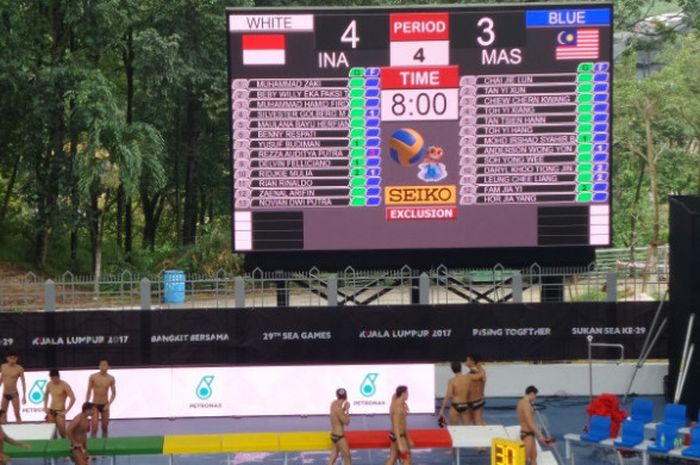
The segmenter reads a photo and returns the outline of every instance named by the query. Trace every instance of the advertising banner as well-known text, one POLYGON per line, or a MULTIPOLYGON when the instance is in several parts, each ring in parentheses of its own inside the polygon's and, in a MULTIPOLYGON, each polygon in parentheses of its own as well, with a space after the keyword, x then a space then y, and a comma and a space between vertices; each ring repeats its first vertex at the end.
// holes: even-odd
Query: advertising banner
MULTIPOLYGON (((117 396, 110 409, 111 417, 120 419, 242 416, 327 415, 330 403, 335 397, 335 392, 340 386, 347 390, 352 414, 388 414, 391 397, 398 385, 408 385, 410 412, 421 413, 433 413, 435 403, 434 364, 411 364, 407 365, 329 365, 303 366, 155 368, 149 369, 113 369, 109 372, 115 377, 117 396)), ((27 403, 21 407, 24 421, 44 421, 44 395, 48 381, 48 372, 27 371, 26 375, 27 387, 27 403)), ((97 370, 63 370, 60 377, 71 386, 77 401, 66 416, 71 418, 79 413, 81 404, 85 401, 89 376, 97 370)))
MULTIPOLYGON (((561 361, 587 358, 586 336, 593 336, 596 342, 623 344, 627 358, 638 358, 658 302, 582 303, 382 306, 208 309, 112 312, 103 311, 20 314, 0 314, 0 352, 15 352, 24 368, 36 370, 52 368, 71 369, 96 367, 100 359, 108 359, 115 368, 138 367, 218 365, 235 366, 427 363, 461 360, 470 352, 478 352, 486 361, 561 361)), ((649 357, 662 358, 666 356, 666 335, 662 334, 649 357)), ((596 357, 603 358, 610 355, 604 348, 596 351, 596 357)))

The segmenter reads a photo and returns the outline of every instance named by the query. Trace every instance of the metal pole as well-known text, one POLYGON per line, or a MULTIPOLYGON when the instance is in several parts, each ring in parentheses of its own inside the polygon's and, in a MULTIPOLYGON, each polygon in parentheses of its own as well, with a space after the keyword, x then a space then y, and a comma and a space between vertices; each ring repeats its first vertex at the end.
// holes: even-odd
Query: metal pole
MULTIPOLYGON (((685 339, 684 346, 681 358, 681 363, 679 369, 679 376, 684 371, 687 355, 692 329, 694 322, 695 315, 694 313, 690 315, 685 339)), ((678 398, 680 397, 679 390, 680 382, 679 384, 680 379, 676 379, 676 387, 674 395, 674 399, 678 398)))
POLYGON ((593 338, 592 334, 587 336, 588 350, 589 373, 589 391, 590 395, 589 396, 591 402, 593 399, 593 385, 592 362, 592 344, 593 338))
POLYGON ((622 344, 612 343, 592 343, 591 346, 600 347, 610 347, 619 348, 620 350, 620 357, 618 361, 617 362, 618 365, 622 363, 624 360, 624 347, 622 344))
POLYGON ((548 428, 540 415, 539 411, 533 408, 533 412, 534 411, 541 426, 541 428, 544 433, 545 438, 551 440, 550 445, 555 456, 557 460, 560 464, 564 465, 566 462, 561 455, 561 454, 548 429, 548 428))
POLYGON ((678 403, 680 400, 684 386, 686 380, 689 367, 691 363, 694 350, 694 344, 691 344, 686 362, 684 371, 682 373, 676 398, 674 398, 674 403, 678 403))
POLYGON ((647 348, 643 347, 640 357, 635 367, 627 388, 625 394, 623 398, 623 404, 625 403, 628 397, 632 387, 633 383, 638 372, 643 366, 650 353, 664 329, 668 319, 664 318, 650 343, 647 348))
MULTIPOLYGON (((649 342, 651 335, 654 330, 657 321, 663 306, 666 300, 661 300, 658 306, 653 319, 646 336, 641 352, 643 354, 645 351, 649 342)), ((665 291, 664 297, 667 295, 668 291, 665 291)))
POLYGON ((589 381, 590 401, 594 400, 593 399, 593 378, 592 355, 592 346, 601 347, 607 347, 616 348, 620 349, 620 357, 616 364, 620 365, 624 360, 624 347, 622 344, 610 343, 593 343, 593 338, 592 334, 587 336, 588 348, 589 370, 589 381))
POLYGON ((668 321, 668 318, 664 318, 659 327, 647 350, 643 354, 643 356, 641 361, 642 365, 644 364, 655 344, 658 339, 663 331, 668 321))

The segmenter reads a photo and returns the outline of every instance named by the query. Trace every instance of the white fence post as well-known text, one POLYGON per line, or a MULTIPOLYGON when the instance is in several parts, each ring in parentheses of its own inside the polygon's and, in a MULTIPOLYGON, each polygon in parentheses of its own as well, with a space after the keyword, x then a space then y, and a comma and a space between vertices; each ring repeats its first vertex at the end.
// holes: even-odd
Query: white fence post
POLYGON ((513 303, 523 303, 523 281, 521 272, 516 272, 512 277, 511 281, 512 283, 512 299, 513 303))
POLYGON ((608 271, 606 275, 607 289, 607 302, 617 302, 617 275, 615 271, 608 271))
POLYGON ((327 305, 333 307, 338 305, 338 282, 336 277, 330 277, 327 282, 327 305))
POLYGON ((144 277, 140 282, 140 306, 141 310, 151 310, 151 282, 148 278, 144 277))
POLYGON ((56 310, 56 288, 55 283, 52 279, 45 280, 44 289, 44 311, 48 312, 52 312, 56 310))
POLYGON ((428 305, 430 302, 430 280, 428 275, 424 271, 419 277, 419 302, 417 302, 421 305, 428 305))
POLYGON ((245 282, 244 278, 240 276, 236 276, 234 279, 235 304, 235 308, 240 308, 245 307, 245 302, 246 298, 245 293, 245 282))

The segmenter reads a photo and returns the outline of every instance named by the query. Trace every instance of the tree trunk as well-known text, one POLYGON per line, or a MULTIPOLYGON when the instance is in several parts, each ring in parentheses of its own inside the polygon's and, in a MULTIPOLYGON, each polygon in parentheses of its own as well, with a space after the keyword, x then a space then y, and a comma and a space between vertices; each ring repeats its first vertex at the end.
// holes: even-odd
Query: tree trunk
POLYGON ((40 226, 35 235, 34 246, 34 253, 33 262, 35 266, 39 269, 43 269, 45 266, 47 257, 48 249, 48 238, 49 234, 47 229, 40 226))
POLYGON ((122 183, 118 189, 117 193, 116 232, 118 245, 125 254, 126 262, 130 261, 130 255, 132 251, 133 237, 133 210, 131 204, 131 198, 126 193, 122 183))
POLYGON ((99 296, 100 286, 101 273, 102 251, 102 228, 98 227, 97 236, 94 245, 94 251, 93 249, 94 257, 94 286, 93 290, 96 298, 99 296))
MULTIPOLYGON (((59 193, 60 163, 64 162, 62 154, 66 130, 65 125, 63 100, 64 96, 64 87, 62 82, 55 80, 53 97, 55 101, 50 114, 48 132, 48 145, 45 150, 43 159, 39 159, 36 165, 37 175, 37 226, 35 237, 34 263, 40 270, 45 267, 48 250, 48 241, 57 207, 59 193)), ((51 22, 51 38, 50 59, 51 67, 60 67, 64 59, 70 36, 70 32, 64 21, 65 13, 65 4, 61 1, 53 1, 50 8, 51 22)))
POLYGON ((57 126, 52 129, 52 140, 44 159, 39 161, 36 168, 38 184, 37 189, 37 227, 35 237, 35 247, 33 261, 35 266, 39 269, 44 269, 48 253, 49 237, 53 226, 57 208, 59 168, 57 165, 62 161, 63 145, 65 130, 62 113, 56 116, 54 122, 57 126))
POLYGON ((89 224, 92 258, 92 267, 94 279, 94 287, 95 297, 97 297, 99 290, 99 282, 101 277, 102 247, 103 215, 103 211, 99 205, 99 195, 96 193, 92 193, 90 201, 89 224))
POLYGON ((91 268, 94 273, 96 266, 96 258, 97 241, 99 230, 99 213, 98 198, 96 194, 91 194, 90 199, 90 204, 88 218, 88 225, 91 248, 91 268))
POLYGON ((116 202, 117 206, 116 215, 116 241, 119 248, 123 250, 123 245, 122 241, 123 237, 123 223, 122 219, 124 214, 124 191, 123 186, 124 185, 120 184, 117 191, 117 195, 116 202))
POLYGON ((181 130, 181 107, 179 103, 175 109, 175 127, 174 133, 175 137, 174 156, 173 164, 174 162, 174 181, 173 179, 175 190, 174 206, 175 214, 175 228, 177 232, 177 244, 182 246, 182 229, 180 228, 181 222, 180 188, 180 163, 182 143, 181 142, 182 135, 181 130))
POLYGON ((124 231, 124 249, 126 256, 125 258, 127 262, 131 262, 131 255, 133 248, 133 209, 131 203, 131 197, 127 196, 125 200, 125 204, 124 231))
POLYGON ((207 207, 207 195, 204 188, 200 188, 199 191, 200 202, 199 209, 199 218, 198 220, 199 224, 205 224, 206 220, 207 207))
POLYGON ((630 249, 630 258, 633 264, 635 261, 635 249, 638 231, 637 222, 639 215, 639 203, 641 196, 641 189, 645 175, 646 164, 642 161, 640 161, 639 175, 637 181, 630 222, 630 241, 629 245, 630 249))
POLYGON ((653 213, 652 236, 651 243, 658 246, 660 234, 660 205, 658 189, 657 155, 655 150, 650 118, 646 118, 645 121, 646 141, 647 149, 647 161, 649 169, 649 174, 651 190, 653 213))
POLYGON ((141 199, 144 221, 142 239, 142 247, 153 250, 155 246, 156 227, 155 220, 155 210, 154 206, 155 202, 150 199, 147 193, 141 191, 141 199))
POLYGON ((12 171, 7 187, 2 205, 0 209, 0 224, 3 223, 8 210, 9 206, 10 199, 13 192, 17 174, 20 163, 22 157, 20 152, 18 155, 13 167, 12 171))
MULTIPOLYGON (((77 269, 77 252, 79 241, 79 225, 81 220, 79 215, 80 203, 80 198, 78 190, 77 181, 78 176, 74 172, 73 162, 70 165, 70 183, 71 181, 70 194, 71 221, 70 228, 70 265, 72 270, 77 269)), ((73 126, 70 132, 70 156, 71 160, 75 160, 77 156, 78 137, 78 133, 73 126)))
POLYGON ((198 104, 194 97, 191 97, 187 105, 185 140, 186 145, 185 172, 185 182, 183 222, 183 244, 193 244, 196 239, 196 232, 198 216, 198 201, 197 170, 196 155, 198 150, 197 146, 198 134, 197 124, 198 104))
POLYGON ((71 269, 74 270, 77 268, 77 257, 78 243, 79 245, 78 238, 78 229, 77 227, 70 230, 70 255, 71 269))
MULTIPOLYGON (((133 62, 134 58, 133 41, 133 31, 129 29, 125 37, 126 47, 123 58, 124 60, 127 90, 126 122, 129 126, 133 121, 134 79, 134 71, 133 62)), ((131 262, 131 254, 133 247, 133 213, 131 196, 127 194, 124 198, 124 250, 127 262, 131 262)))
POLYGON ((650 116, 645 114, 646 151, 648 168, 651 190, 653 212, 652 237, 649 246, 647 258, 647 262, 645 267, 647 271, 643 280, 642 288, 642 292, 646 291, 647 282, 651 275, 656 275, 658 270, 656 258, 657 254, 657 249, 660 238, 660 205, 658 189, 657 154, 654 146, 654 142, 650 116))
POLYGON ((97 240, 95 254, 94 288, 95 298, 99 297, 101 277, 102 273, 102 262, 103 240, 103 236, 105 228, 105 224, 106 216, 104 215, 104 211, 101 211, 98 223, 97 240))
POLYGON ((142 190, 141 195, 142 207, 144 216, 143 237, 143 247, 153 250, 155 249, 157 231, 164 207, 164 198, 162 194, 157 194, 150 198, 147 193, 142 190))

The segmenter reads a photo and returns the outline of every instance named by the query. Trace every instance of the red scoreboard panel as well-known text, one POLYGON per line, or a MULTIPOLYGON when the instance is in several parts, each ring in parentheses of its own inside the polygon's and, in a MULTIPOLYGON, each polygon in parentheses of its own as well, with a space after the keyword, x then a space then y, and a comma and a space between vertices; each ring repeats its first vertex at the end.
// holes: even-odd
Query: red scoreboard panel
POLYGON ((529 5, 500 7, 416 7, 397 9, 233 9, 228 11, 233 223, 233 250, 247 255, 247 266, 283 268, 413 265, 417 266, 533 262, 567 263, 590 259, 594 247, 611 245, 611 165, 612 5, 529 5))

